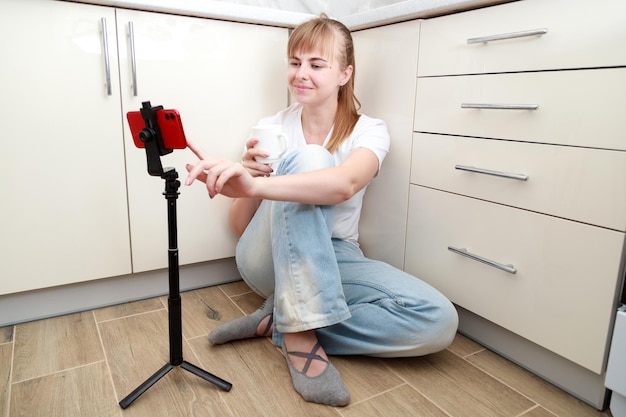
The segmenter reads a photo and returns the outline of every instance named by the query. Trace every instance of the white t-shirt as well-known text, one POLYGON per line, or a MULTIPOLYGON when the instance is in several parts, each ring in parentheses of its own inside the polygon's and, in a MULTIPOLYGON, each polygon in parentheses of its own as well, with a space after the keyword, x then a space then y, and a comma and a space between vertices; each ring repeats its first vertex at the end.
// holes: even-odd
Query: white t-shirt
MULTIPOLYGON (((351 135, 344 141, 333 155, 337 166, 341 165, 353 149, 363 147, 371 150, 378 157, 379 165, 379 171, 385 157, 389 151, 390 139, 386 124, 381 120, 371 118, 365 115, 360 115, 351 135)), ((358 245, 358 226, 363 198, 367 185, 347 201, 335 206, 335 218, 331 237, 350 241, 358 245)), ((301 122, 302 107, 298 102, 274 115, 261 119, 259 124, 280 124, 287 138, 287 154, 306 144, 301 122)), ((324 147, 332 134, 331 129, 324 143, 324 147)))

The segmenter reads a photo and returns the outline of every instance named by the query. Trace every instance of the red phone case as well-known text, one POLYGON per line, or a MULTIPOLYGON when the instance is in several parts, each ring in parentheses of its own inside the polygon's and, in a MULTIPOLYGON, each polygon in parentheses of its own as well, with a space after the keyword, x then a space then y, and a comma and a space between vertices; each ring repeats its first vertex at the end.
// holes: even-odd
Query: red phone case
MULTIPOLYGON (((186 139, 180 115, 178 111, 174 109, 162 109, 156 111, 157 121, 160 129, 164 144, 166 149, 183 149, 187 147, 186 139)), ((139 148, 144 148, 145 146, 138 135, 145 126, 143 118, 140 111, 132 111, 127 113, 127 118, 135 146, 139 148)))

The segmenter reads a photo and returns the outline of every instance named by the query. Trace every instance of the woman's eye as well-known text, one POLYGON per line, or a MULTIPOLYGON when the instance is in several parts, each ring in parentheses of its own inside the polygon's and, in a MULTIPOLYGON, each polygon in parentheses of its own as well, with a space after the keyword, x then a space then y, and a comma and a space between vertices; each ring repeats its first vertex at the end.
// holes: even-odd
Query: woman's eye
POLYGON ((289 66, 296 67, 300 66, 300 63, 299 62, 291 61, 293 62, 289 62, 289 66))

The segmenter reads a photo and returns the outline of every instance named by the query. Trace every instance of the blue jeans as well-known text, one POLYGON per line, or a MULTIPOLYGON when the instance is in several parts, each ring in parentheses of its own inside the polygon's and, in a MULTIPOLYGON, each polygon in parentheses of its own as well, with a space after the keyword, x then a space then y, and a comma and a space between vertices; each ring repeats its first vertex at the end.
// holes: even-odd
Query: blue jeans
MULTIPOLYGON (((236 246, 236 262, 242 278, 254 291, 263 296, 275 295, 273 340, 276 345, 282 345, 282 334, 315 329, 318 339, 327 353, 333 355, 365 355, 383 357, 400 357, 424 355, 444 349, 451 343, 457 330, 458 318, 453 305, 437 290, 418 279, 386 263, 366 258, 356 245, 344 240, 330 238, 334 216, 334 207, 264 200, 236 246)), ((321 146, 309 145, 290 154, 278 167, 275 175, 284 175, 334 166, 333 156, 321 146)))

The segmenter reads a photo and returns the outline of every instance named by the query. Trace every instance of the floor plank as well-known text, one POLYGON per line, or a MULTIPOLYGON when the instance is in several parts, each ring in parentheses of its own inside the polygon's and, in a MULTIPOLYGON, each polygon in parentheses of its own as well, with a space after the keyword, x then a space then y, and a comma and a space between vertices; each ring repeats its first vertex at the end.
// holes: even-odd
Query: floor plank
POLYGON ((100 362, 13 384, 10 417, 82 417, 88 416, 109 417, 122 417, 121 411, 116 403, 106 363, 100 362))
POLYGON ((351 402, 353 403, 365 400, 381 393, 399 387, 406 382, 390 371, 381 359, 369 357, 349 356, 344 357, 340 356, 334 356, 330 359, 339 372, 347 388, 351 395, 351 402))
POLYGON ((7 343, 11 343, 13 340, 14 330, 14 326, 6 326, 0 328, 0 344, 7 343))
POLYGON ((574 398, 558 388, 494 353, 487 350, 475 354, 465 358, 478 367, 539 404, 550 410, 558 416, 569 417, 584 417, 603 416, 604 414, 596 410, 579 400, 574 398))
POLYGON ((103 352, 92 311, 74 314, 20 324, 15 327, 15 333, 13 369, 12 381, 17 382, 104 360, 103 352))
POLYGON ((481 351, 485 350, 485 348, 477 343, 466 337, 462 335, 457 333, 457 334, 452 344, 447 348, 452 352, 461 357, 464 358, 469 355, 477 353, 481 351))
POLYGON ((4 417, 8 416, 9 409, 8 408, 10 391, 11 389, 11 362, 13 347, 12 343, 0 344, 0 417, 4 417))
POLYGON ((186 338, 193 338, 206 335, 211 331, 220 325, 226 322, 242 316, 242 312, 220 288, 216 287, 210 287, 182 294, 182 307, 183 333, 186 338))
POLYGON ((140 300, 131 302, 98 309, 94 311, 94 315, 97 322, 100 322, 122 318, 138 314, 141 314, 166 308, 166 304, 163 304, 159 298, 150 298, 152 299, 140 300))
POLYGON ((543 408, 539 406, 538 406, 534 408, 521 415, 520 417, 557 417, 556 415, 543 408))
POLYGON ((447 417, 448 415, 425 398, 408 385, 402 386, 355 405, 348 406, 341 414, 345 417, 382 417, 386 416, 401 417, 447 417))
POLYGON ((387 365, 402 377, 419 392, 439 407, 455 417, 499 417, 516 416, 533 407, 534 403, 497 380, 491 377, 449 351, 448 350, 422 357, 392 360, 386 361, 387 365))

